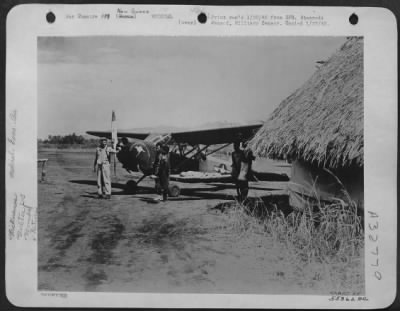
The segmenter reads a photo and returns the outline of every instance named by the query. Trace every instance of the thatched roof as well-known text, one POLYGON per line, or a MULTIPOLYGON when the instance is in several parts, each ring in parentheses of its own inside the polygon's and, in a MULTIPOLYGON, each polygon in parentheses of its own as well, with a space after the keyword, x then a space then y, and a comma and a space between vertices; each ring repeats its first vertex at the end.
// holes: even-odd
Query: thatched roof
POLYGON ((363 39, 354 37, 348 39, 338 51, 325 62, 320 62, 319 68, 305 84, 282 102, 272 114, 255 136, 249 143, 256 155, 277 158, 292 157, 319 164, 329 168, 334 168, 350 166, 363 166, 363 39))

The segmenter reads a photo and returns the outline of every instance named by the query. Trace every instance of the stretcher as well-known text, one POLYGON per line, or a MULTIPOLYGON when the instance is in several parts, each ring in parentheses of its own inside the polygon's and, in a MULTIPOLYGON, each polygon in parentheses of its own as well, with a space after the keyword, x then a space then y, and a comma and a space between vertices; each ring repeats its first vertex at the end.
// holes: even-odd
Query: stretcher
POLYGON ((209 172, 188 171, 186 172, 182 172, 179 174, 171 174, 170 176, 170 180, 174 181, 190 183, 205 182, 231 182, 232 178, 230 174, 229 173, 209 172))

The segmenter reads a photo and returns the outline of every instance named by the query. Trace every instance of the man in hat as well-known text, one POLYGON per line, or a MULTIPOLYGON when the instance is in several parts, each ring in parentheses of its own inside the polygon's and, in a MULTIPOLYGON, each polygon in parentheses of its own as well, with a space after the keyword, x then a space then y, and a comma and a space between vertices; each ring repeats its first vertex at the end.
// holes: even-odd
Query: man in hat
POLYGON ((160 152, 155 162, 154 172, 154 176, 158 179, 157 181, 160 188, 161 195, 163 196, 158 199, 161 200, 166 201, 168 197, 170 170, 169 148, 167 145, 164 145, 160 146, 160 152))
POLYGON ((157 193, 161 192, 160 191, 161 186, 160 185, 159 178, 157 178, 156 173, 157 168, 158 170, 159 163, 161 156, 161 150, 163 145, 161 142, 157 142, 156 147, 156 151, 155 160, 153 164, 153 172, 154 174, 152 175, 154 180, 155 180, 155 188, 157 193))
POLYGON ((99 145, 96 149, 95 159, 94 164, 94 170, 97 174, 97 178, 98 194, 99 198, 103 198, 110 199, 111 197, 111 182, 110 165, 111 153, 117 152, 112 148, 107 145, 107 138, 100 138, 99 145))

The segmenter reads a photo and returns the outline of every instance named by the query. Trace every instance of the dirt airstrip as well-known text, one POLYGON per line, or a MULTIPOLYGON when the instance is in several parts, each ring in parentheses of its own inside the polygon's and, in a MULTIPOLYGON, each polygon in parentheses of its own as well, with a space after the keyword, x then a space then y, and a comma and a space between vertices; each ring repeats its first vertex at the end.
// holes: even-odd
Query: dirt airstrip
MULTIPOLYGON (((54 149, 40 151, 38 158, 48 158, 47 175, 46 181, 38 184, 38 222, 39 226, 38 247, 38 290, 77 291, 166 292, 236 293, 294 294, 309 293, 327 294, 333 289, 317 279, 313 282, 308 282, 292 273, 290 264, 281 250, 270 238, 261 232, 241 233, 233 229, 231 216, 215 207, 222 202, 232 202, 235 190, 232 184, 180 184, 182 195, 167 202, 154 203, 153 181, 145 179, 138 193, 133 195, 124 194, 123 186, 130 177, 117 163, 117 176, 113 178, 113 197, 109 200, 97 199, 96 177, 92 170, 93 152, 54 149)), ((283 194, 284 182, 261 182, 252 184, 251 197, 274 193, 283 194)))

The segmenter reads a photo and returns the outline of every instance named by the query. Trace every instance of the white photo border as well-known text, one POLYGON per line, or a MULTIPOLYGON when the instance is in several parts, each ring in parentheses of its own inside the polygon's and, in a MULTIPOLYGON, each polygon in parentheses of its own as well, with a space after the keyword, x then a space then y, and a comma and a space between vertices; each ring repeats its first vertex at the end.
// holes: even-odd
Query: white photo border
POLYGON ((7 297, 14 305, 28 307, 155 307, 178 308, 326 308, 330 309, 347 308, 382 308, 388 306, 394 301, 396 293, 397 187, 397 32, 396 19, 392 12, 384 8, 340 7, 295 7, 255 6, 249 7, 130 5, 76 5, 28 4, 14 7, 7 16, 6 60, 6 288, 7 297), (352 302, 344 301, 329 301, 330 296, 310 295, 184 294, 139 293, 45 292, 38 291, 37 280, 37 230, 33 225, 27 229, 22 218, 22 232, 13 231, 18 224, 9 221, 18 208, 33 217, 37 212, 37 39, 43 36, 101 36, 360 36, 364 37, 364 138, 365 180, 364 184, 365 202, 365 258, 366 300, 352 302), (322 27, 262 26, 226 26, 196 23, 192 25, 178 24, 179 19, 196 19, 200 12, 210 15, 259 15, 273 13, 283 15, 290 14, 321 15, 328 24, 322 27), (142 16, 134 21, 91 19, 67 19, 68 14, 100 14, 110 13, 113 17, 117 8, 144 10, 171 14, 173 19, 155 19, 150 16, 142 16), (56 15, 56 21, 50 25, 44 16, 50 11, 56 15), (349 16, 356 12, 360 22, 356 25, 349 24, 349 16), (127 23, 134 23, 136 27, 127 27, 127 23))

